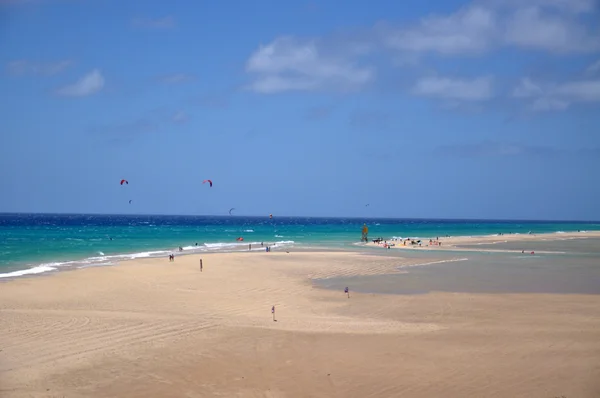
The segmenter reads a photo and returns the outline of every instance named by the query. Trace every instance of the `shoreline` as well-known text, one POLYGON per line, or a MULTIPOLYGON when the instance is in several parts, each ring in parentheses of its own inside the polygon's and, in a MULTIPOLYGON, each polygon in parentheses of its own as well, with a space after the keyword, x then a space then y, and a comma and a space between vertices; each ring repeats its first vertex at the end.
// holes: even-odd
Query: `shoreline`
MULTIPOLYGON (((380 248, 384 245, 371 242, 363 243, 355 241, 336 242, 342 246, 328 246, 325 242, 322 247, 316 242, 306 243, 291 241, 278 241, 271 243, 266 243, 260 247, 254 247, 250 250, 244 249, 250 244, 258 246, 262 242, 252 242, 210 243, 197 246, 184 246, 184 251, 172 250, 149 250, 144 252, 122 253, 99 257, 95 256, 75 260, 42 262, 34 265, 29 264, 21 268, 16 268, 0 273, 0 283, 24 277, 32 277, 46 275, 58 272, 94 267, 117 266, 123 262, 144 259, 165 258, 171 253, 178 257, 198 254, 223 253, 255 253, 265 251, 266 246, 270 245, 275 251, 287 250, 300 251, 346 251, 351 252, 364 249, 380 248), (238 250, 232 249, 239 246, 238 250)), ((446 251, 512 253, 521 252, 517 250, 482 249, 460 246, 465 245, 494 244, 512 241, 531 241, 542 240, 546 237, 556 237, 552 240, 563 239, 600 238, 600 229, 580 232, 565 232, 561 231, 536 234, 496 234, 453 236, 439 237, 442 246, 428 244, 430 238, 420 238, 423 246, 411 245, 402 246, 402 240, 394 239, 387 240, 394 243, 393 249, 429 251, 427 250, 446 251)), ((562 252, 541 250, 535 252, 541 254, 565 254, 562 252)))
MULTIPOLYGON (((565 295, 542 293, 530 294, 430 292, 418 295, 359 293, 352 281, 340 281, 336 278, 370 277, 390 281, 391 276, 433 267, 446 267, 440 261, 460 263, 458 256, 447 255, 446 261, 436 256, 384 256, 377 249, 370 252, 330 252, 212 253, 178 256, 173 263, 166 258, 148 258, 124 261, 121 266, 86 268, 48 274, 53 278, 15 278, 0 288, 0 311, 4 327, 0 368, 0 391, 5 397, 56 396, 83 397, 108 396, 150 397, 159 396, 252 396, 289 397, 312 396, 479 396, 481 391, 497 396, 595 396, 600 378, 596 365, 600 359, 600 295, 580 294, 565 295), (327 279, 331 289, 316 288, 314 281, 327 279), (344 286, 350 286, 349 296, 344 293, 344 286), (199 267, 199 258, 203 258, 203 271, 199 267)), ((435 276, 443 284, 448 278, 435 276)))
POLYGON ((566 254, 566 252, 560 251, 556 251, 538 250, 534 252, 527 249, 527 243, 543 241, 560 241, 593 238, 600 238, 600 231, 591 230, 593 231, 569 232, 557 232, 538 234, 501 234, 474 236, 453 236, 404 239, 395 238, 384 240, 380 242, 368 242, 363 246, 377 248, 405 250, 453 252, 475 252, 537 254, 566 254), (477 248, 473 246, 484 245, 491 246, 510 242, 517 243, 515 242, 523 243, 522 250, 510 249, 477 248))

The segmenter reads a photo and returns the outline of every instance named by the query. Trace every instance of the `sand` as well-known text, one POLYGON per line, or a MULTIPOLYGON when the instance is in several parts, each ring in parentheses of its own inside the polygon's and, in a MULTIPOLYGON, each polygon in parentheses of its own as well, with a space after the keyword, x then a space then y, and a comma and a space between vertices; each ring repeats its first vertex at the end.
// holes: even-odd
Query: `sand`
MULTIPOLYGON (((512 252, 519 252, 522 250, 514 250, 486 248, 485 249, 476 247, 478 245, 490 245, 514 242, 518 242, 523 243, 523 250, 527 250, 527 243, 539 241, 562 241, 574 239, 600 238, 600 231, 587 231, 585 232, 554 233, 544 234, 510 234, 496 235, 441 237, 420 237, 421 243, 421 247, 417 244, 411 245, 409 240, 404 245, 402 240, 398 240, 390 239, 386 241, 378 243, 369 242, 365 246, 375 246, 387 248, 387 244, 392 244, 391 249, 428 250, 461 251, 512 252), (428 242, 432 240, 431 244, 428 242)), ((548 254, 561 252, 557 251, 545 250, 537 252, 548 254)))
POLYGON ((343 293, 344 285, 334 290, 317 289, 310 279, 403 272, 401 267, 436 261, 425 258, 400 258, 351 253, 270 252, 254 253, 203 254, 204 271, 199 271, 199 255, 179 256, 172 264, 166 259, 135 260, 115 266, 82 269, 0 283, 0 397, 11 397, 463 397, 600 397, 600 295, 485 294, 435 293, 411 296, 343 293), (272 304, 276 309, 274 322, 271 313, 272 304))

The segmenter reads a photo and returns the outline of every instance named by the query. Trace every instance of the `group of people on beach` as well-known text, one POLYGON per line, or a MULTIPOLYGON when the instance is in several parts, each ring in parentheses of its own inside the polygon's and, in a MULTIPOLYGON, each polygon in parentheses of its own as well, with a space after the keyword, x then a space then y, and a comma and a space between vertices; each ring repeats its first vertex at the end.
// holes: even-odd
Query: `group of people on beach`
MULTIPOLYGON (((377 238, 372 240, 375 244, 381 245, 385 248, 390 248, 395 246, 395 243, 390 243, 382 238, 377 238)), ((417 245, 422 248, 422 241, 409 238, 401 240, 403 246, 407 246, 407 242, 412 246, 417 245)), ((429 246, 441 246, 443 242, 439 241, 439 237, 436 237, 436 239, 429 239, 429 246)), ((395 242, 399 240, 394 238, 391 240, 395 242)))
MULTIPOLYGON (((271 246, 270 246, 267 244, 266 248, 264 242, 262 242, 260 243, 261 247, 265 247, 265 251, 267 252, 271 252, 271 246)), ((170 262, 174 261, 174 254, 170 254, 169 256, 169 260, 170 262)), ((252 244, 248 244, 248 250, 251 251, 252 249, 252 244)), ((180 252, 184 251, 183 247, 179 246, 178 249, 180 252)), ((195 246, 198 246, 198 243, 195 243, 195 246)), ((289 251, 285 251, 288 253, 289 253, 289 251)))

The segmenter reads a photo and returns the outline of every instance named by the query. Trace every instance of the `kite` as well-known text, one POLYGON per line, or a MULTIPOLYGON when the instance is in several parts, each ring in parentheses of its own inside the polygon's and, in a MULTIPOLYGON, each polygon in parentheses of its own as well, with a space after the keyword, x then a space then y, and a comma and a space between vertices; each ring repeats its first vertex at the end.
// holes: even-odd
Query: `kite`
POLYGON ((236 209, 235 208, 231 208, 229 211, 229 215, 232 215, 232 211, 236 209))
POLYGON ((129 200, 129 204, 133 203, 132 202, 132 200, 129 200))
POLYGON ((127 184, 128 186, 128 181, 124 179, 123 178, 120 182, 120 185, 127 184))
POLYGON ((208 182, 211 188, 213 185, 212 181, 209 179, 206 180, 205 181, 204 179, 203 184, 207 182, 208 182))

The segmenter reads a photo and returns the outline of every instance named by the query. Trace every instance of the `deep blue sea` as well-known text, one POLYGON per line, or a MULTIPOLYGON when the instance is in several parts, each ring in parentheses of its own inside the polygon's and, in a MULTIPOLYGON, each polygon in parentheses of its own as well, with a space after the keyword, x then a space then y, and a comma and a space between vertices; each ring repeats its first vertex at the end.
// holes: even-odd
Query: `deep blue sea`
POLYGON ((65 268, 110 265, 126 259, 166 256, 171 253, 179 253, 178 247, 183 247, 183 253, 218 251, 247 251, 249 243, 253 245, 252 250, 265 250, 261 243, 272 246, 276 250, 283 248, 360 248, 361 229, 364 222, 369 226, 369 238, 381 237, 385 238, 398 237, 426 238, 449 235, 454 236, 485 235, 501 233, 542 233, 600 230, 600 223, 527 221, 442 220, 338 218, 268 217, 209 216, 107 215, 24 214, 0 214, 0 278, 11 277, 49 272, 65 268), (241 237, 243 242, 236 241, 241 237))

